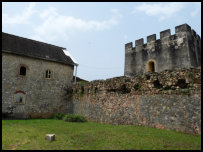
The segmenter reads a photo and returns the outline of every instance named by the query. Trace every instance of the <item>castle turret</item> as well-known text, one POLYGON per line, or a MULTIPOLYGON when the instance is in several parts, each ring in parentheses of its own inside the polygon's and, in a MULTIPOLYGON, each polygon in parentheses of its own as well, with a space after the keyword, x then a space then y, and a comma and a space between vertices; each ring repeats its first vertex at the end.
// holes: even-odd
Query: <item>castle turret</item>
POLYGON ((201 38, 190 26, 186 24, 183 24, 175 27, 175 34, 171 36, 171 30, 169 29, 160 32, 160 39, 156 40, 156 34, 154 34, 147 36, 147 42, 148 43, 144 44, 144 39, 142 38, 135 41, 135 47, 132 46, 132 42, 125 44, 125 71, 124 75, 128 76, 132 76, 138 74, 143 74, 147 72, 160 72, 167 69, 186 68, 201 66, 201 38))

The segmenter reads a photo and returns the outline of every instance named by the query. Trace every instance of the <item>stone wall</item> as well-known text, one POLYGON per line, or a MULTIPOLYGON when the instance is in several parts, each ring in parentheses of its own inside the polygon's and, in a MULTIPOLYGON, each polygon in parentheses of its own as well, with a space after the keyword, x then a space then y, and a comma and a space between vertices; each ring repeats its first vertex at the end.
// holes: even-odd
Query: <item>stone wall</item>
POLYGON ((57 112, 63 113, 67 113, 66 87, 71 86, 73 75, 73 66, 71 66, 59 63, 22 56, 12 54, 4 53, 2 51, 2 112, 3 116, 9 117, 22 118, 46 118, 52 115, 57 112), (19 104, 14 102, 15 96, 15 92, 25 92, 25 103, 19 104), (26 72, 26 76, 19 75, 20 65, 24 65, 27 69, 26 72), (45 72, 47 69, 51 70, 53 78, 49 79, 45 78, 45 72))
POLYGON ((196 67, 201 66, 201 39, 199 35, 187 24, 183 24, 175 27, 175 34, 171 35, 170 29, 160 32, 160 39, 156 39, 156 34, 151 35, 147 37, 147 41, 145 44, 143 38, 135 41, 135 46, 134 48, 132 42, 125 44, 125 65, 124 76, 134 76, 137 74, 143 74, 149 71, 148 66, 150 61, 154 63, 154 71, 159 72, 163 71, 167 69, 184 68, 196 67))
POLYGON ((69 107, 71 105, 72 113, 84 115, 90 120, 99 122, 115 124, 127 124, 140 125, 166 129, 170 129, 190 133, 201 133, 201 68, 197 69, 190 68, 192 69, 172 70, 166 70, 160 73, 148 73, 145 75, 138 75, 135 77, 118 77, 105 80, 99 80, 86 83, 80 82, 73 87, 73 99, 69 101, 69 107))

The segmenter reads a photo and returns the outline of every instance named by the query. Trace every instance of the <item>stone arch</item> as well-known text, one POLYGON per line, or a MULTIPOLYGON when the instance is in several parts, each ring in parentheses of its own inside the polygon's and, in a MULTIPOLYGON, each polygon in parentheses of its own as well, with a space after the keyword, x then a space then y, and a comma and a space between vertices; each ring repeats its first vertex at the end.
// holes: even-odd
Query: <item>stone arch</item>
POLYGON ((26 94, 23 90, 18 90, 14 92, 14 103, 17 104, 25 104, 26 94))
POLYGON ((157 66, 156 61, 151 59, 151 60, 148 61, 146 67, 146 71, 149 72, 157 72, 157 66))

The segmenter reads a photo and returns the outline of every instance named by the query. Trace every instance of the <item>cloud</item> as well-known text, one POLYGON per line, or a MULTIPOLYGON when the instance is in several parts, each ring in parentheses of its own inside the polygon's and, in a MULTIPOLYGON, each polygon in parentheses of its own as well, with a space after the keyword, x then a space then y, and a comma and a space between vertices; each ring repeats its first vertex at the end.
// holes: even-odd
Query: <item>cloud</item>
POLYGON ((201 2, 198 2, 194 3, 195 5, 194 11, 193 11, 189 14, 193 17, 197 15, 201 9, 201 2))
POLYGON ((101 21, 95 20, 85 20, 80 18, 72 17, 74 16, 62 15, 57 13, 57 9, 53 7, 49 7, 49 8, 43 11, 40 15, 40 17, 43 21, 41 25, 37 26, 34 30, 35 34, 31 37, 39 40, 45 40, 52 41, 60 37, 67 39, 69 38, 68 35, 69 34, 75 31, 85 32, 90 31, 100 31, 109 29, 118 24, 119 20, 122 16, 118 9, 111 9, 112 15, 109 19, 101 21))
POLYGON ((144 3, 138 6, 136 6, 132 12, 134 14, 138 12, 143 12, 147 15, 149 16, 153 16, 158 17, 161 21, 172 16, 182 9, 184 8, 185 3, 176 2, 173 2, 169 3, 164 3, 148 4, 144 3))
POLYGON ((30 17, 35 13, 35 10, 34 10, 36 3, 29 3, 29 6, 23 10, 21 14, 18 14, 13 17, 11 17, 7 14, 2 14, 2 21, 3 25, 12 24, 28 24, 29 22, 30 17))

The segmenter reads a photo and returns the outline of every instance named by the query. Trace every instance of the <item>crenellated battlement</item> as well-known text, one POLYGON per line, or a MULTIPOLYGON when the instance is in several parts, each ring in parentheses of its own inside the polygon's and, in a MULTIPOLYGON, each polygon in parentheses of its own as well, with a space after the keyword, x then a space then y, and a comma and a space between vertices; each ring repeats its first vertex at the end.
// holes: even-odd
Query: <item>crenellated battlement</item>
POLYGON ((160 33, 160 39, 167 38, 165 37, 170 37, 171 36, 171 32, 170 29, 166 29, 168 30, 165 30, 161 32, 160 33))
POLYGON ((147 36, 147 44, 148 42, 152 42, 156 41, 156 34, 152 34, 154 35, 147 36))
POLYGON ((130 43, 125 44, 125 75, 131 76, 139 73, 143 74, 151 70, 155 72, 159 72, 165 69, 184 68, 194 67, 201 66, 201 38, 188 24, 183 24, 175 27, 175 34, 171 35, 171 30, 169 29, 160 32, 160 39, 157 39, 157 34, 148 35, 145 43, 143 38, 135 40, 135 44, 133 47, 133 42, 128 42, 130 43))
POLYGON ((171 35, 171 30, 169 29, 165 30, 160 32, 160 39, 156 39, 156 34, 154 34, 147 36, 147 41, 148 42, 144 43, 144 39, 143 38, 136 40, 135 39, 135 44, 133 47, 133 42, 128 42, 130 43, 125 44, 125 48, 128 49, 135 48, 134 50, 137 51, 136 49, 137 46, 145 48, 147 45, 147 44, 151 43, 155 43, 155 44, 161 40, 162 41, 166 41, 166 37, 170 42, 170 40, 174 40, 174 37, 179 38, 184 35, 181 33, 186 32, 190 32, 196 39, 200 39, 200 37, 193 29, 192 30, 190 26, 186 24, 181 24, 183 25, 176 26, 175 29, 175 34, 173 35, 171 35))

